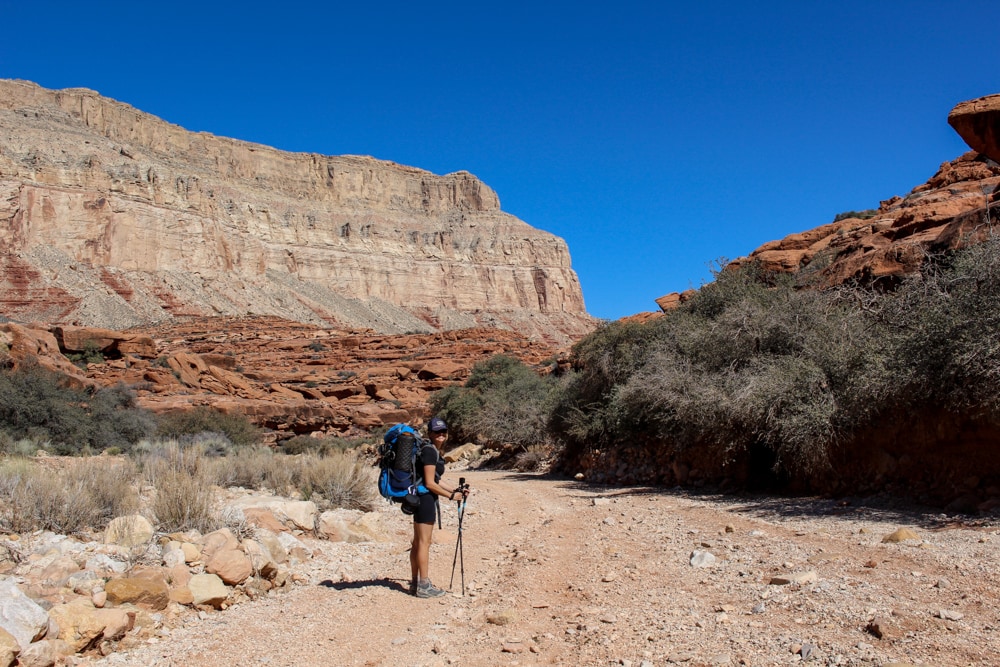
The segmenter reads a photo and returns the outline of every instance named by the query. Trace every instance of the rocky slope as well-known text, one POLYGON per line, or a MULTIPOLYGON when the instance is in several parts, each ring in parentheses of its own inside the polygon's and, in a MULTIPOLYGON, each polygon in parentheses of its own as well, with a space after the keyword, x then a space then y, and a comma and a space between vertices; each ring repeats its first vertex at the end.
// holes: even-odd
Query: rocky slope
POLYGON ((508 328, 565 342, 592 327, 565 242, 502 211, 496 193, 467 171, 442 176, 369 157, 296 154, 242 141, 191 132, 86 89, 47 90, 29 82, 0 80, 0 252, 0 312, 10 318, 121 329, 168 320, 177 315, 271 315, 313 324, 371 328, 383 332, 430 331, 486 326, 508 328))
POLYGON ((120 382, 133 389, 140 404, 158 413, 181 411, 204 405, 224 412, 244 414, 279 441, 300 433, 321 436, 359 436, 401 421, 418 423, 427 417, 429 395, 440 388, 464 382, 474 364, 496 354, 509 354, 542 370, 555 368, 561 353, 539 340, 501 329, 471 329, 423 334, 391 335, 314 326, 275 318, 187 318, 126 332, 69 326, 29 327, 13 323, 0 323, 0 366, 38 363, 62 375, 75 386, 109 386, 120 382), (77 367, 69 359, 88 356, 99 362, 77 367))

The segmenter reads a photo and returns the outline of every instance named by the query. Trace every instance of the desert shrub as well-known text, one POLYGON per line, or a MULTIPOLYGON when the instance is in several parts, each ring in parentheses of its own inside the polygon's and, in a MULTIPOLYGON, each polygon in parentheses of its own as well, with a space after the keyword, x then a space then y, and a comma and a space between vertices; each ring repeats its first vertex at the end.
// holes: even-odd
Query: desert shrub
POLYGON ((573 451, 620 446, 637 441, 655 441, 670 455, 693 447, 710 448, 721 462, 759 446, 772 450, 777 468, 794 472, 819 470, 828 464, 830 450, 840 438, 872 414, 870 399, 881 391, 883 378, 861 383, 858 378, 872 372, 884 355, 862 312, 838 293, 797 289, 790 277, 769 275, 754 264, 718 271, 715 282, 703 287, 692 299, 660 319, 644 324, 614 323, 604 326, 573 348, 577 370, 552 418, 553 429, 573 451))
POLYGON ((212 466, 216 483, 224 487, 240 487, 248 489, 269 489, 278 494, 286 493, 291 486, 292 478, 286 459, 277 456, 267 447, 247 447, 237 450, 229 456, 215 460, 212 466))
POLYGON ((303 435, 298 435, 282 442, 279 451, 284 454, 293 455, 310 453, 319 456, 327 456, 334 452, 342 452, 356 447, 372 440, 372 437, 365 436, 352 438, 332 437, 323 437, 319 438, 303 435))
POLYGON ((504 355, 497 355, 474 366, 468 379, 462 387, 446 389, 431 396, 432 410, 445 419, 457 440, 476 438, 490 444, 511 444, 525 448, 548 440, 548 421, 550 412, 562 388, 562 384, 558 378, 540 375, 517 359, 504 355))
POLYGON ((221 526, 221 520, 215 509, 214 472, 203 453, 196 447, 184 447, 174 441, 159 442, 141 458, 143 474, 148 483, 154 488, 150 508, 159 529, 166 532, 194 529, 203 532, 208 532, 221 526))
POLYGON ((918 405, 929 402, 954 411, 996 414, 1000 411, 1000 240, 991 239, 926 264, 921 274, 905 281, 891 298, 880 300, 873 309, 886 335, 888 373, 896 378, 890 398, 897 404, 918 405))
POLYGON ((852 218, 863 219, 861 220, 874 218, 878 212, 876 209, 865 209, 867 210, 858 211, 852 210, 843 212, 836 215, 835 216, 833 221, 836 222, 852 218))
POLYGON ((98 390, 89 401, 90 417, 89 442, 96 450, 105 450, 113 447, 126 452, 139 441, 152 435, 156 429, 156 421, 152 413, 138 406, 133 393, 124 385, 120 383, 115 385, 98 390))
POLYGON ((191 410, 168 413, 159 417, 157 433, 163 438, 178 439, 204 433, 223 433, 232 444, 238 447, 257 445, 261 443, 261 432, 246 416, 238 413, 231 414, 201 406, 191 410))
POLYGON ((23 459, 4 462, 0 467, 0 528, 14 532, 46 530, 67 534, 86 529, 101 529, 115 516, 133 513, 138 505, 138 496, 134 487, 136 468, 128 461, 109 461, 103 458, 81 459, 67 468, 53 470, 23 459))
POLYGON ((531 445, 524 451, 519 453, 515 458, 514 469, 523 472, 531 472, 545 469, 552 454, 552 448, 544 445, 531 445))
POLYGON ((375 507, 375 482, 373 469, 353 452, 337 452, 327 457, 304 456, 300 461, 300 478, 298 484, 303 497, 311 497, 315 499, 317 493, 322 500, 319 504, 324 508, 343 508, 370 511, 375 507))
POLYGON ((152 432, 153 422, 149 412, 137 406, 130 391, 122 385, 92 391, 67 387, 60 384, 65 378, 35 365, 18 371, 0 370, 0 426, 13 437, 48 441, 50 450, 58 454, 76 454, 116 447, 125 451, 139 440, 152 432))
POLYGON ((79 367, 85 369, 88 364, 99 364, 104 362, 105 358, 102 348, 94 341, 89 340, 84 343, 84 348, 81 352, 66 354, 67 358, 73 363, 79 367))

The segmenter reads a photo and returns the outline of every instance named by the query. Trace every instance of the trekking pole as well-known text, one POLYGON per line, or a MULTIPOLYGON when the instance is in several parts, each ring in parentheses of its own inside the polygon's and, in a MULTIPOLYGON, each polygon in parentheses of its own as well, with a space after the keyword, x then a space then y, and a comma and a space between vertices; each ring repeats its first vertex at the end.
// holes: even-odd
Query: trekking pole
POLYGON ((453 558, 453 564, 449 586, 449 591, 453 585, 456 562, 460 561, 461 565, 461 573, 462 595, 465 596, 464 565, 464 551, 462 545, 462 531, 464 512, 467 503, 464 492, 467 487, 464 477, 459 479, 459 489, 463 491, 462 500, 459 501, 458 516, 458 534, 456 544, 455 554, 453 558))

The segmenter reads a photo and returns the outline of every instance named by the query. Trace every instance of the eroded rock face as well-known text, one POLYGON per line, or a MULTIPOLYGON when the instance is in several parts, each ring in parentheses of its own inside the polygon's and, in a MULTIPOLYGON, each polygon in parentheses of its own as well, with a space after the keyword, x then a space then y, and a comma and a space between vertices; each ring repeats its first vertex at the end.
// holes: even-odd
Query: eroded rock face
POLYGON ((995 94, 960 103, 953 108, 948 117, 948 122, 971 148, 995 161, 1000 162, 1000 94, 995 94))
POLYGON ((427 331, 489 325, 574 337, 591 327, 565 242, 502 211, 496 193, 467 171, 444 176, 368 157, 285 153, 268 147, 186 130, 86 89, 48 90, 24 81, 0 81, 0 223, 6 231, 0 239, 0 311, 12 318, 120 329, 163 321, 177 315, 276 315, 303 322, 371 328, 381 332, 427 331))

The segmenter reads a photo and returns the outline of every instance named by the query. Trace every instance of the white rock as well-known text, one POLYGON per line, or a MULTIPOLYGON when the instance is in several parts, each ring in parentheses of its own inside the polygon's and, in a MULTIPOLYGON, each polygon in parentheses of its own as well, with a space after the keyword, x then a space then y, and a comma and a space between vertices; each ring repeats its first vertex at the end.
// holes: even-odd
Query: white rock
POLYGON ((26 648, 30 643, 43 637, 48 627, 49 615, 45 610, 22 592, 13 579, 6 577, 0 577, 0 626, 16 639, 22 649, 26 648))
POLYGON ((690 565, 694 567, 710 567, 716 564, 717 558, 710 552, 702 550, 694 550, 690 556, 690 565))

